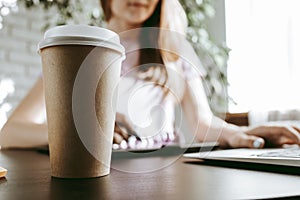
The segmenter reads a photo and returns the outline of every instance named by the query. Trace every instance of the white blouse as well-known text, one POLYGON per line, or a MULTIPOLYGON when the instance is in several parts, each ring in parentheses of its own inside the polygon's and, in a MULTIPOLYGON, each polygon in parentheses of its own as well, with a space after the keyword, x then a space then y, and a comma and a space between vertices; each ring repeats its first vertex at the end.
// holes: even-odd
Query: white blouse
POLYGON ((138 77, 136 73, 132 71, 128 74, 128 69, 122 69, 121 79, 119 84, 117 111, 118 112, 126 116, 129 121, 133 124, 136 132, 142 138, 157 138, 161 137, 166 142, 175 140, 175 106, 181 102, 185 88, 186 81, 196 76, 199 77, 199 73, 180 58, 176 62, 167 64, 168 78, 167 87, 172 88, 168 95, 164 97, 164 92, 160 86, 155 86, 155 83, 150 81, 146 81, 138 77))

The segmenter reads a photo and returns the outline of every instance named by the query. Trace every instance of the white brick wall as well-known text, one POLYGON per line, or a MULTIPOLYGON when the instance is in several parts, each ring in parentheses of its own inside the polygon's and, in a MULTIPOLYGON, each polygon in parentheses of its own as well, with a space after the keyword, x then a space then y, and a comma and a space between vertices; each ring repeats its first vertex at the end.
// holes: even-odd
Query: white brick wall
MULTIPOLYGON (((46 18, 49 18, 53 24, 57 16, 57 12, 55 9, 51 9, 51 11, 45 12, 42 8, 26 9, 22 3, 18 3, 18 8, 19 8, 17 13, 12 13, 5 17, 3 21, 3 27, 0 31, 0 84, 2 79, 9 78, 14 82, 15 92, 4 100, 12 106, 12 108, 8 114, 9 115, 19 103, 21 99, 25 96, 36 80, 42 71, 40 57, 37 52, 37 44, 42 38, 44 31, 43 29, 46 22, 46 18)), ((84 6, 84 10, 81 14, 75 13, 81 21, 76 23, 87 23, 87 13, 93 9, 99 7, 99 1, 90 1, 86 2, 82 0, 84 6)), ((0 130, 3 123, 3 113, 0 114, 0 130)), ((0 97, 5 92, 0 90, 0 97)), ((0 100, 0 112, 1 112, 1 98, 0 100)))
POLYGON ((18 104, 32 86, 41 72, 41 63, 40 58, 36 50, 38 42, 40 41, 43 35, 44 17, 45 13, 42 9, 38 9, 26 10, 20 3, 18 13, 12 13, 4 18, 3 27, 0 31, 0 81, 4 78, 9 78, 13 80, 15 88, 15 92, 4 100, 12 105, 12 111, 18 104))

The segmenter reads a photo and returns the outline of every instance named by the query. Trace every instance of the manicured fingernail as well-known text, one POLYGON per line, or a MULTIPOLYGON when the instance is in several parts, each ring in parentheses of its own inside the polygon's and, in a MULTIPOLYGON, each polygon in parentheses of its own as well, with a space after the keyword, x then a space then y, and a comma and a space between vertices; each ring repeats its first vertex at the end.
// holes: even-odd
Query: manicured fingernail
POLYGON ((141 141, 137 143, 137 148, 140 149, 145 149, 146 148, 148 143, 146 139, 142 139, 141 141))
POLYGON ((175 139, 175 137, 174 133, 169 133, 169 139, 172 143, 175 139))
POLYGON ((254 149, 255 148, 260 148, 264 142, 265 141, 261 138, 258 138, 254 140, 252 145, 254 149))
POLYGON ((119 149, 119 147, 120 149, 119 144, 113 144, 112 147, 112 149, 119 149))
POLYGON ((161 138, 160 134, 156 135, 154 137, 154 141, 157 145, 157 143, 160 144, 162 143, 162 136, 161 138))
POLYGON ((154 139, 152 138, 148 138, 148 147, 153 147, 154 145, 154 139))
POLYGON ((162 133, 161 135, 163 142, 168 142, 168 133, 164 133, 166 132, 162 133))
POLYGON ((140 141, 141 139, 139 135, 134 131, 130 133, 130 135, 136 137, 136 139, 140 141))
POLYGON ((128 144, 129 148, 135 148, 136 147, 136 143, 137 139, 135 136, 130 136, 128 139, 128 144))
POLYGON ((121 140, 123 141, 120 143, 120 148, 123 149, 127 149, 128 147, 128 145, 126 141, 125 140, 121 140))

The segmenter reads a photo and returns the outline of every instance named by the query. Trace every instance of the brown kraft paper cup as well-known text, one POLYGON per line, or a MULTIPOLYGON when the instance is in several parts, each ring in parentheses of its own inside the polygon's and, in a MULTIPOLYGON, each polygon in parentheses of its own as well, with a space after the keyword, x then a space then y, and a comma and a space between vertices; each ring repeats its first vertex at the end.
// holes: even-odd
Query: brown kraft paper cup
POLYGON ((116 95, 114 93, 117 82, 120 76, 121 60, 121 54, 115 50, 99 46, 79 45, 58 45, 42 48, 40 52, 42 59, 43 73, 47 114, 49 145, 50 152, 51 174, 53 177, 66 178, 88 178, 104 176, 110 174, 110 168, 112 145, 113 132, 115 120, 115 101, 116 95), (85 84, 74 86, 79 74, 79 70, 85 66, 90 69, 84 70, 83 75, 85 84), (92 107, 96 115, 96 120, 89 119, 91 112, 85 107, 92 107), (90 100, 85 100, 92 96, 95 105, 91 105, 90 100), (95 84, 95 90, 91 89, 95 84), (81 95, 78 91, 83 91, 81 95), (77 95, 74 94, 77 90, 77 95))

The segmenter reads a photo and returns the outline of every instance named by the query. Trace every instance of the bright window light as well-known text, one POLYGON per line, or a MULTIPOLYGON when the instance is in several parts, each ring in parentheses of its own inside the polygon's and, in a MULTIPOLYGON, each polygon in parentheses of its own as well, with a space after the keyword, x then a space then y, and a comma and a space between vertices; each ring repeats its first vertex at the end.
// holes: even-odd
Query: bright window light
POLYGON ((4 79, 0 79, 0 131, 2 127, 3 126, 7 119, 7 114, 12 108, 11 104, 10 104, 4 101, 8 96, 13 94, 15 90, 14 83, 11 79, 7 78, 2 78, 4 79))
POLYGON ((300 4, 300 0, 225 0, 226 22, 226 39, 228 47, 232 49, 230 53, 228 64, 228 78, 230 85, 228 89, 229 94, 237 104, 228 106, 231 112, 242 112, 252 110, 291 109, 300 108, 300 56, 298 55, 300 51, 300 14, 299 10, 300 4))
POLYGON ((18 9, 17 4, 17 0, 0 0, 0 31, 3 27, 2 18, 5 16, 9 15, 11 12, 12 11, 16 12, 18 9))

